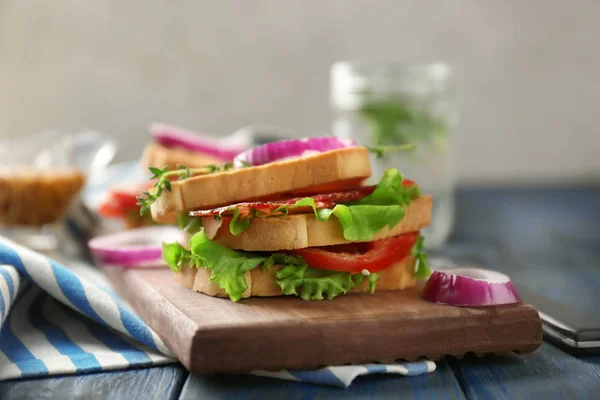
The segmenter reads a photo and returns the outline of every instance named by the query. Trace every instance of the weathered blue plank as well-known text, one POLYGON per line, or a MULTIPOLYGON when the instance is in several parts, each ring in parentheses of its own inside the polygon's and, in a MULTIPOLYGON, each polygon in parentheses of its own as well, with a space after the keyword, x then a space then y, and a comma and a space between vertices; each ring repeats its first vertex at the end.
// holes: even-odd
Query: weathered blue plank
POLYGON ((188 373, 180 364, 133 370, 99 373, 75 376, 53 377, 20 381, 11 381, 0 383, 0 398, 20 400, 59 399, 156 399, 174 400, 178 398, 188 373))
POLYGON ((538 352, 524 356, 513 355, 506 357, 467 358, 462 360, 456 360, 452 363, 456 370, 458 379, 466 394, 468 399, 546 399, 596 399, 600 397, 600 356, 576 358, 568 354, 548 343, 544 343, 538 352))
MULTIPOLYGON (((600 356, 576 358, 545 342, 538 352, 525 356, 473 358, 452 361, 456 377, 445 363, 439 363, 437 372, 419 377, 374 376, 359 378, 348 390, 246 376, 196 376, 183 383, 188 375, 179 365, 129 371, 7 382, 0 383, 0 398, 15 399, 74 398, 155 398, 168 399, 183 398, 281 398, 292 399, 315 398, 438 398, 447 399, 464 398, 459 383, 469 399, 562 398, 571 399, 600 398, 600 356)), ((600 198, 600 188, 575 188, 577 189, 513 190, 468 190, 459 192, 457 223, 453 239, 455 245, 446 250, 464 260, 506 271, 517 281, 517 286, 545 297, 550 305, 555 303, 584 315, 581 319, 589 321, 599 316, 595 309, 600 291, 597 284, 600 273, 600 213, 596 213, 600 198)))
POLYGON ((190 400, 195 399, 246 399, 250 400, 275 399, 297 400, 302 399, 362 399, 366 398, 379 399, 465 399, 463 393, 453 373, 445 362, 439 362, 437 371, 433 373, 414 377, 402 377, 390 375, 378 375, 358 377, 348 389, 337 388, 243 375, 189 376, 181 394, 180 399, 190 400))
POLYGON ((480 189, 461 191, 458 197, 457 224, 452 240, 456 244, 443 251, 451 254, 453 247, 471 247, 475 264, 505 272, 512 278, 523 299, 537 307, 540 311, 572 329, 568 336, 582 340, 600 340, 600 314, 597 310, 597 305, 600 301, 600 213, 596 212, 600 199, 600 187, 561 189, 516 189, 484 190, 480 189))
POLYGON ((500 239, 512 249, 519 251, 542 250, 555 250, 557 241, 564 240, 579 242, 597 243, 600 238, 600 215, 597 211, 597 206, 600 201, 600 186, 579 188, 513 189, 476 189, 460 191, 457 200, 457 220, 455 232, 459 234, 466 233, 473 237, 482 236, 500 239))

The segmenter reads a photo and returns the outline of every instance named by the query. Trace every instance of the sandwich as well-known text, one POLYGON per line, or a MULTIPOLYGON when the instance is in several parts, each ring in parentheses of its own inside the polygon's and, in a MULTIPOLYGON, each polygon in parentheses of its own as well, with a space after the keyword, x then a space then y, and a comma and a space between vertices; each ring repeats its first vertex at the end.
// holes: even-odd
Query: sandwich
MULTIPOLYGON (((231 163, 235 155, 248 148, 251 142, 251 138, 247 133, 241 132, 219 139, 209 137, 187 129, 167 124, 155 123, 149 127, 152 141, 145 146, 142 154, 140 163, 144 170, 155 165, 160 165, 170 170, 177 169, 181 164, 191 168, 212 166, 216 169, 221 168, 221 164, 231 163)), ((140 214, 140 207, 137 203, 137 197, 139 193, 148 189, 153 185, 143 180, 141 183, 122 185, 110 189, 106 197, 99 205, 97 211, 104 218, 122 221, 125 229, 132 229, 155 224, 149 214, 140 214)), ((175 223, 174 219, 169 221, 163 220, 163 223, 175 223)))
POLYGON ((421 193, 418 184, 406 178, 397 169, 387 169, 377 184, 368 186, 364 183, 371 175, 369 152, 382 150, 360 146, 352 141, 325 137, 274 142, 247 150, 234 158, 233 164, 219 168, 181 168, 177 170, 155 167, 150 168, 156 183, 138 199, 143 214, 148 212, 157 223, 175 218, 185 234, 184 242, 163 243, 163 258, 174 273, 175 280, 184 287, 209 296, 224 297, 236 302, 243 298, 293 295, 305 300, 333 299, 338 296, 356 292, 374 293, 379 290, 401 290, 415 286, 416 280, 430 275, 421 230, 429 225, 431 217, 432 197, 421 193))
POLYGON ((151 166, 166 166, 171 170, 176 169, 180 165, 185 165, 191 168, 200 167, 211 164, 221 164, 232 161, 233 157, 250 146, 250 138, 243 134, 235 134, 218 139, 204 135, 190 130, 175 126, 156 123, 150 126, 151 142, 146 145, 143 151, 141 159, 141 165, 145 170, 151 166))

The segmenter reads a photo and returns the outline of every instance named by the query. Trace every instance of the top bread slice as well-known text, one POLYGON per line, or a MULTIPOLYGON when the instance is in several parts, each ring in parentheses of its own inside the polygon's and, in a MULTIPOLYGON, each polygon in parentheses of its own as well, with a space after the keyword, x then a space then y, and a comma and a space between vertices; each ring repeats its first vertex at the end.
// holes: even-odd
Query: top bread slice
POLYGON ((169 148, 157 143, 153 142, 147 145, 144 150, 141 158, 140 165, 145 168, 152 167, 162 168, 167 167, 171 170, 177 169, 179 165, 184 165, 190 168, 197 168, 212 164, 221 164, 225 161, 216 157, 206 154, 192 151, 181 148, 169 148))
POLYGON ((208 209, 245 201, 261 200, 300 194, 336 191, 358 186, 371 175, 371 168, 367 149, 363 147, 356 147, 330 151, 306 157, 284 160, 263 165, 230 170, 230 171, 192 177, 181 181, 172 182, 171 192, 166 191, 150 206, 153 219, 158 222, 168 221, 175 215, 195 210, 208 209))

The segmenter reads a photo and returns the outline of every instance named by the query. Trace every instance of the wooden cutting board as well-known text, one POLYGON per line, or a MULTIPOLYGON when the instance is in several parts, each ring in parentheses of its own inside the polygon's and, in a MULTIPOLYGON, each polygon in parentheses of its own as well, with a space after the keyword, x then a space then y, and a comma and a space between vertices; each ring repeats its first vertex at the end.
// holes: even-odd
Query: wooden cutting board
POLYGON ((255 369, 274 370, 285 368, 314 368, 325 365, 338 365, 348 363, 391 362, 397 359, 414 360, 422 356, 434 360, 446 355, 461 356, 469 352, 480 354, 530 353, 536 350, 542 343, 542 327, 537 310, 530 305, 522 304, 481 308, 462 308, 433 304, 420 299, 418 289, 371 294, 352 294, 338 297, 331 301, 306 301, 290 296, 243 299, 237 303, 197 293, 179 286, 168 269, 136 270, 130 269, 104 268, 122 296, 128 299, 139 314, 177 355, 184 366, 192 372, 243 372, 255 369))

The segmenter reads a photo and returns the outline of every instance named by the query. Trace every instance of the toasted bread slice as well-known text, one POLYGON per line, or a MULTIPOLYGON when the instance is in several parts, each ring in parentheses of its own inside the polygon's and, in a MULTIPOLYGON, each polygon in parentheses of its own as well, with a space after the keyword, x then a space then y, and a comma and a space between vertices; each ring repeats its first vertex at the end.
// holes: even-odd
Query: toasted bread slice
MULTIPOLYGON (((414 277, 415 258, 409 256, 382 271, 377 281, 376 291, 389 290, 400 290, 416 286, 416 281, 414 277)), ((270 297, 282 295, 281 289, 277 284, 275 280, 274 273, 282 268, 279 266, 274 266, 266 272, 260 266, 245 273, 245 277, 248 288, 241 297, 243 298, 254 297, 270 297)), ((174 272, 175 280, 181 285, 189 289, 215 297, 229 297, 225 291, 209 280, 211 272, 203 267, 197 268, 190 267, 185 265, 180 272, 174 272)), ((369 289, 368 284, 368 280, 365 279, 362 283, 351 290, 351 292, 367 292, 369 289)))
POLYGON ((152 218, 158 222, 163 222, 174 214, 179 214, 193 210, 208 209, 244 201, 258 200, 280 196, 341 190, 358 186, 372 174, 367 149, 362 147, 335 150, 307 157, 280 161, 259 166, 236 169, 224 172, 198 176, 174 182, 170 192, 165 191, 151 206, 152 218))
MULTIPOLYGON (((229 230, 230 217, 223 217, 221 224, 210 217, 202 217, 202 224, 208 237, 218 243, 229 248, 250 251, 270 251, 289 250, 343 244, 352 242, 344 238, 342 228, 338 219, 334 215, 326 222, 318 222, 313 213, 288 215, 284 218, 271 217, 263 219, 256 218, 251 220, 249 228, 240 234, 232 235, 229 230)), ((432 203, 432 197, 427 195, 413 200, 407 209, 404 217, 392 230, 386 227, 374 236, 372 241, 400 235, 405 233, 418 231, 429 225, 431 219, 432 203)))
POLYGON ((141 158, 140 165, 145 168, 152 167, 164 168, 166 166, 171 170, 177 169, 179 165, 185 165, 191 168, 199 168, 211 164, 222 164, 226 161, 208 154, 195 152, 181 148, 169 148, 154 142, 150 142, 145 148, 141 158))

